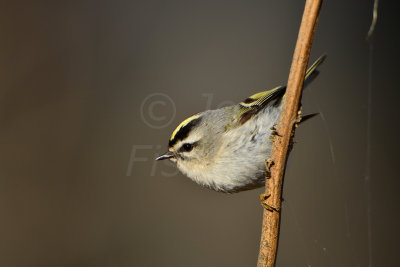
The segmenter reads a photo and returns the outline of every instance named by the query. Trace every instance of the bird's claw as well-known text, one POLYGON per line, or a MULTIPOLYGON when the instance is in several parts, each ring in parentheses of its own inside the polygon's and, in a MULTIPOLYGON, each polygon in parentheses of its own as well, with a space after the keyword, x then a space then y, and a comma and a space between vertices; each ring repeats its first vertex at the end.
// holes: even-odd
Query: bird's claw
POLYGON ((262 206, 266 209, 271 212, 276 211, 276 212, 280 212, 280 208, 278 207, 273 206, 267 203, 267 199, 271 196, 271 194, 267 194, 263 193, 264 194, 260 194, 260 198, 262 206))
POLYGON ((268 159, 265 161, 266 171, 266 178, 271 178, 271 167, 274 165, 274 161, 272 159, 268 159))
POLYGON ((280 135, 277 131, 275 127, 277 125, 275 124, 269 129, 271 130, 271 134, 269 138, 271 138, 269 139, 273 141, 275 140, 275 136, 276 136, 282 137, 282 135, 280 135))

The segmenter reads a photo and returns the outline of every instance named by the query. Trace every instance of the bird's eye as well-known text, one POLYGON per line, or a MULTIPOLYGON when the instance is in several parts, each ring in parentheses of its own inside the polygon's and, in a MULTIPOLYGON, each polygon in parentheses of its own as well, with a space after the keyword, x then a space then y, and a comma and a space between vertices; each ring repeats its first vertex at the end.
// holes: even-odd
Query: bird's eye
POLYGON ((188 143, 184 143, 182 147, 184 151, 189 152, 193 149, 193 144, 188 143))

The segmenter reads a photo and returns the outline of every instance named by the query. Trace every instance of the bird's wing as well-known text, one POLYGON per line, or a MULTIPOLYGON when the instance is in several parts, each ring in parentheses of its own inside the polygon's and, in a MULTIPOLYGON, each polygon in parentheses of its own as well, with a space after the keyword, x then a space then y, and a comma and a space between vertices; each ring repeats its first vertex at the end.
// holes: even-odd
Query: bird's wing
MULTIPOLYGON (((264 108, 267 104, 277 104, 281 102, 282 97, 285 93, 286 89, 286 86, 279 86, 270 90, 262 92, 257 93, 247 98, 239 104, 239 116, 237 120, 238 124, 241 125, 243 124, 254 115, 264 108)), ((326 56, 327 55, 323 55, 316 60, 307 70, 305 76, 305 80, 311 81, 318 73, 316 70, 319 65, 325 60, 326 56)))
POLYGON ((237 121, 239 125, 243 124, 254 115, 258 113, 261 110, 267 105, 273 102, 277 103, 280 101, 286 90, 286 86, 279 86, 267 91, 257 93, 245 99, 243 102, 239 103, 239 117, 237 121))
POLYGON ((263 107, 272 101, 276 99, 284 94, 286 89, 286 86, 279 86, 270 90, 257 93, 247 98, 242 102, 239 104, 242 108, 247 109, 258 109, 263 107))

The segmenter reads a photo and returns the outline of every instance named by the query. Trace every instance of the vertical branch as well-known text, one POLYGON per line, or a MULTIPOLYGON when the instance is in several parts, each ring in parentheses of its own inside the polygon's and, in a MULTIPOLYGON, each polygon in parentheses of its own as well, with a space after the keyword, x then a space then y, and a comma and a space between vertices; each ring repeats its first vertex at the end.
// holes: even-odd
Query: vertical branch
POLYGON ((286 93, 284 99, 283 107, 279 122, 276 128, 278 133, 275 137, 271 157, 268 161, 267 168, 270 168, 270 178, 266 177, 266 196, 270 196, 264 202, 273 209, 264 209, 263 216, 262 231, 258 261, 258 267, 262 267, 266 266, 270 267, 274 266, 276 259, 277 247, 279 235, 281 202, 283 179, 288 154, 288 150, 294 135, 295 126, 299 116, 299 106, 306 69, 321 5, 323 0, 306 0, 306 2, 290 71, 286 93))

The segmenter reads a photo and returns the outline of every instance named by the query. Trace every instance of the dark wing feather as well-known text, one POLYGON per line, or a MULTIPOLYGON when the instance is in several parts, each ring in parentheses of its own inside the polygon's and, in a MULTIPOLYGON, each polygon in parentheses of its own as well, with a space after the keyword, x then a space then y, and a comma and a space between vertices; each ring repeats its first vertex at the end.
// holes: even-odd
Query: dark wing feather
POLYGON ((258 113, 261 110, 267 105, 271 103, 275 100, 280 101, 286 90, 286 86, 280 86, 270 90, 257 93, 249 97, 239 104, 240 109, 239 116, 239 125, 243 124, 254 115, 258 113))

